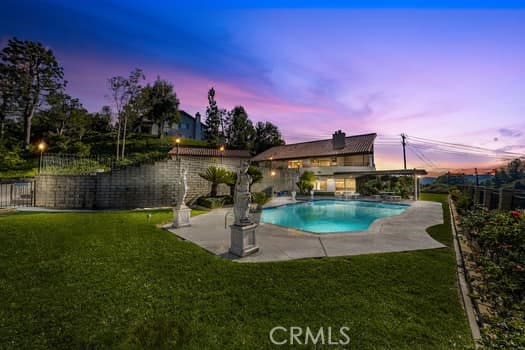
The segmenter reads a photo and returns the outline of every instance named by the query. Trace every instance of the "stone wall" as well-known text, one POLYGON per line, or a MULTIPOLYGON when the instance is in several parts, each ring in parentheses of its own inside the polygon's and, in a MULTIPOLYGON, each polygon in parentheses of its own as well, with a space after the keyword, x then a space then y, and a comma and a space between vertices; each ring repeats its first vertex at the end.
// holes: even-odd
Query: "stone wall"
MULTIPOLYGON (((49 208, 104 209, 137 208, 172 206, 176 194, 178 181, 181 167, 189 170, 187 176, 189 191, 186 198, 188 203, 192 203, 200 196, 208 194, 210 190, 210 183, 203 179, 198 175, 212 165, 236 171, 241 164, 243 160, 238 158, 184 157, 179 160, 172 159, 155 163, 116 169, 110 172, 91 175, 42 175, 36 177, 35 206, 49 208)), ((225 185, 219 185, 219 194, 229 194, 229 187, 225 185)))

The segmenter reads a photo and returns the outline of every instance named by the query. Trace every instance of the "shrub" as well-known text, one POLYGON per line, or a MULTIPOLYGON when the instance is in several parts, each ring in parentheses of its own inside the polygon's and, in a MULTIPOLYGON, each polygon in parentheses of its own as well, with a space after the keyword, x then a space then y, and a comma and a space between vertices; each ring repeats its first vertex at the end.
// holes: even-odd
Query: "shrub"
POLYGON ((266 195, 266 193, 262 192, 253 192, 252 195, 252 203, 258 204, 259 205, 263 205, 267 203, 271 198, 271 197, 266 195))
POLYGON ((199 197, 197 200, 197 204, 204 207, 212 209, 221 208, 226 204, 231 204, 232 201, 230 196, 222 196, 220 197, 199 197))
POLYGON ((316 178, 314 173, 310 171, 305 171, 300 177, 298 182, 296 184, 299 190, 300 195, 301 194, 308 194, 314 187, 314 185, 316 178))
POLYGON ((474 252, 473 257, 477 265, 477 271, 483 276, 477 289, 484 302, 488 302, 494 311, 494 315, 483 320, 490 326, 484 328, 483 344, 490 348, 525 348, 525 217, 523 213, 517 212, 508 212, 488 211, 476 208, 462 217, 461 228, 471 240, 474 252))
POLYGON ((211 183, 211 187, 210 196, 216 198, 217 194, 218 185, 222 183, 226 183, 229 177, 229 173, 226 169, 212 166, 209 166, 204 173, 199 173, 199 176, 211 183))

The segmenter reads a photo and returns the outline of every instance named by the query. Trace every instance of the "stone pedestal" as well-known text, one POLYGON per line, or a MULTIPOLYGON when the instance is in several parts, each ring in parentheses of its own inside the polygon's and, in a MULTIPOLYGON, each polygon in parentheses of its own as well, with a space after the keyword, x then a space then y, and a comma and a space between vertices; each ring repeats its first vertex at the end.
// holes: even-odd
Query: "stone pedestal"
POLYGON ((174 217, 173 226, 174 228, 178 228, 188 226, 190 226, 190 222, 191 210, 190 208, 184 205, 179 206, 181 207, 175 207, 173 210, 174 217))
POLYGON ((259 248, 256 243, 255 230, 258 225, 256 224, 249 224, 251 225, 242 226, 234 225, 230 226, 231 230, 231 245, 229 251, 236 256, 243 257, 257 252, 259 248))
POLYGON ((296 201, 296 191, 292 191, 291 193, 292 199, 292 201, 296 201))

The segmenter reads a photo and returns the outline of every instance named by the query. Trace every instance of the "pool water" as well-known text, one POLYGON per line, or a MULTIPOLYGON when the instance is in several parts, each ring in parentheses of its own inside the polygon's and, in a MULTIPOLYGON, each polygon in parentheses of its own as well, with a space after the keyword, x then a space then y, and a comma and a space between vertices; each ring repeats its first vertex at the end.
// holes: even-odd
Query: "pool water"
POLYGON ((375 219, 398 215, 405 211, 410 206, 402 204, 379 203, 375 202, 356 201, 320 200, 318 201, 286 205, 274 208, 264 209, 262 214, 261 221, 267 223, 308 231, 315 233, 331 233, 366 230, 375 219))

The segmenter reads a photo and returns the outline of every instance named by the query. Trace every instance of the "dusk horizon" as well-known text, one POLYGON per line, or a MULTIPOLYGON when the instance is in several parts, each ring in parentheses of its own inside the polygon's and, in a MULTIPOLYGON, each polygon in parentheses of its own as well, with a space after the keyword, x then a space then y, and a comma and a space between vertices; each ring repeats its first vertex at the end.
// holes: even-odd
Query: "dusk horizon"
POLYGON ((0 46, 4 47, 10 37, 38 41, 53 50, 64 70, 68 94, 78 98, 90 112, 99 111, 103 105, 109 105, 107 79, 116 75, 126 76, 135 68, 142 68, 149 83, 159 77, 172 83, 180 101, 179 108, 193 115, 198 112, 205 118, 208 90, 214 86, 219 107, 230 110, 237 105, 243 105, 253 121, 270 121, 279 127, 287 143, 330 138, 334 131, 341 130, 350 135, 377 132, 376 163, 379 169, 402 168, 401 133, 409 135, 408 168, 425 168, 434 173, 443 173, 448 169, 489 171, 525 153, 525 133, 523 88, 525 80, 525 9, 512 7, 499 9, 477 8, 381 8, 311 9, 180 7, 166 3, 146 6, 133 2, 126 4, 95 2, 89 7, 60 1, 48 0, 36 4, 8 1, 4 7, 21 10, 19 18, 11 18, 5 10, 1 16, 0 46), (465 145, 473 148, 451 148, 442 142, 465 145))

